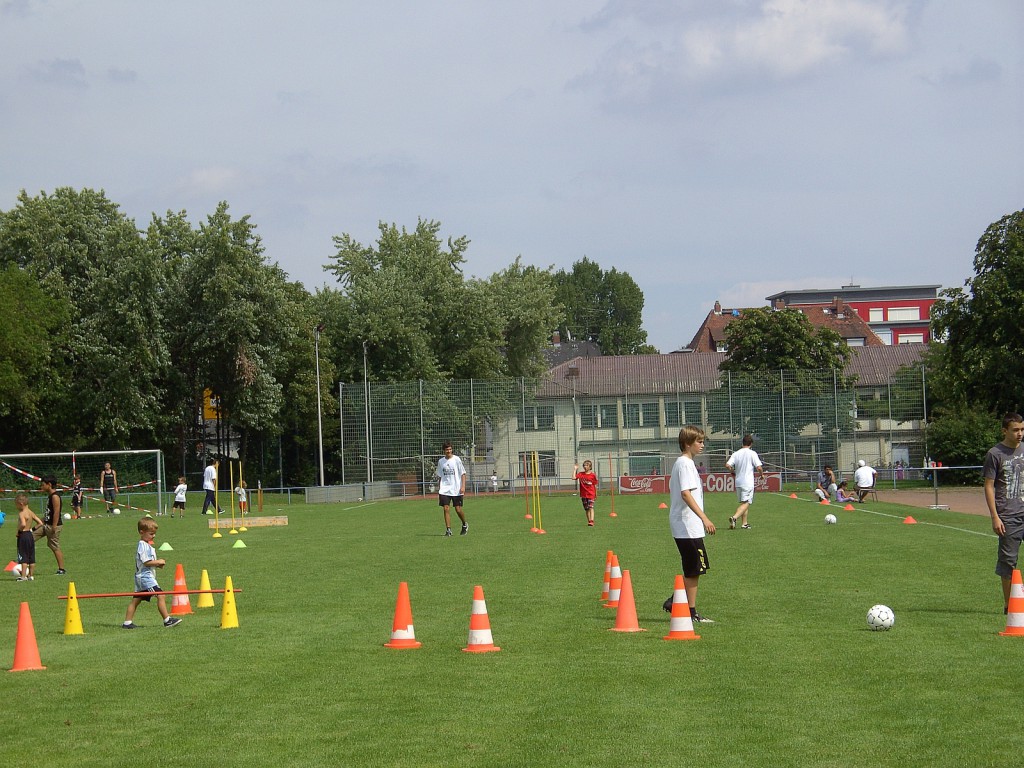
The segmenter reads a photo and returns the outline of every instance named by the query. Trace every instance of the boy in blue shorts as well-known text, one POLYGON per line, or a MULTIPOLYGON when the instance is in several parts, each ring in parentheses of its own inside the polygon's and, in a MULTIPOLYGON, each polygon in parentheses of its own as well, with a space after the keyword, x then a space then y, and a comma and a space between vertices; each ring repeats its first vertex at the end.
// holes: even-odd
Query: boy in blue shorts
MULTIPOLYGON (((703 483, 694 460, 704 449, 706 434, 697 426, 685 426, 680 431, 678 439, 682 454, 675 462, 670 477, 671 505, 669 515, 670 528, 681 558, 684 582, 691 619, 695 623, 714 623, 711 619, 698 614, 696 604, 699 578, 708 570, 709 564, 704 541, 704 535, 714 535, 717 529, 705 513, 703 499, 703 483)), ((673 598, 669 597, 662 606, 667 612, 671 612, 673 598)))
MULTIPOLYGON (((153 543, 158 526, 152 518, 145 517, 140 519, 137 525, 140 536, 136 551, 135 566, 135 592, 162 592, 156 580, 155 569, 164 567, 166 563, 164 559, 156 557, 156 552, 153 543)), ((132 621, 137 608, 143 601, 149 602, 152 596, 136 596, 130 600, 123 625, 124 630, 138 628, 132 621)), ((157 606, 165 627, 172 627, 182 622, 178 616, 169 616, 164 594, 157 594, 157 606)))

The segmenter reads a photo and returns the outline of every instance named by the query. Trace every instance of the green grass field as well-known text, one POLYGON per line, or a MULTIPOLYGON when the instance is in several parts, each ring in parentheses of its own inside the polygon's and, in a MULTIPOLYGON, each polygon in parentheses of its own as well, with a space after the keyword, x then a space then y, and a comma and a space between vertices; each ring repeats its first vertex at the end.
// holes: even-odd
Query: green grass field
MULTIPOLYGON (((131 591, 136 516, 70 522, 62 535, 69 576, 57 577, 51 552, 39 547, 36 582, 0 581, 0 652, 5 671, 13 662, 20 602, 29 601, 44 671, 2 672, 6 715, 0 731, 0 764, 7 766, 456 766, 1009 766, 1024 759, 1020 706, 1024 638, 999 637, 1005 623, 994 565, 995 543, 987 518, 883 504, 824 509, 804 493, 801 499, 760 494, 751 512, 752 531, 725 530, 735 504, 732 495, 708 495, 708 512, 723 527, 708 542, 712 570, 701 580, 699 609, 717 623, 697 627, 701 641, 665 642, 670 620, 661 607, 680 566, 659 496, 616 497, 613 520, 607 496, 598 497, 597 527, 588 529, 575 496, 542 496, 544 535, 529 533, 523 497, 469 497, 470 535, 444 540, 440 511, 432 498, 345 506, 267 505, 263 515, 287 514, 290 524, 213 539, 193 500, 186 520, 161 518, 157 541, 173 545, 160 585, 172 589, 175 563, 183 564, 190 589, 206 568, 216 589, 232 576, 240 628, 220 629, 221 598, 172 629, 161 628, 155 606, 140 606, 134 633, 121 630, 126 598, 79 600, 85 635, 63 635, 67 584, 74 581, 78 594, 131 591), (642 633, 610 633, 615 617, 599 600, 608 549, 630 573, 642 633), (483 586, 497 654, 465 654, 474 584, 483 586), (409 583, 418 650, 386 650, 400 581, 409 583), (894 608, 897 625, 889 632, 871 632, 864 621, 867 609, 878 602, 894 608), (828 510, 840 517, 838 526, 822 524, 828 510)), ((15 556, 12 508, 6 502, 8 557, 15 556)))

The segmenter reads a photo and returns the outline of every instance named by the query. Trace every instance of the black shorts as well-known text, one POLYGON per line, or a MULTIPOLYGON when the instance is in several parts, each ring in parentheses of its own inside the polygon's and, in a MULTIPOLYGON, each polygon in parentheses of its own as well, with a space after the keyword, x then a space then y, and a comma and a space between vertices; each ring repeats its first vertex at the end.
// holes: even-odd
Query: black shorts
POLYGON ((683 575, 687 577, 697 577, 706 573, 709 568, 709 563, 703 538, 697 539, 686 539, 676 538, 675 540, 681 559, 683 575))
POLYGON ((445 507, 451 505, 461 508, 463 505, 463 495, 449 496, 441 494, 439 497, 439 506, 445 507))
POLYGON ((33 564, 36 562, 35 555, 35 539, 33 531, 18 531, 17 544, 18 559, 20 564, 33 564))
POLYGON ((176 509, 185 510, 185 501, 174 501, 171 509, 176 509))
MULTIPOLYGON (((155 586, 150 588, 144 589, 137 589, 136 592, 160 592, 162 591, 158 584, 155 586)), ((150 595, 148 596, 137 596, 138 600, 147 602, 151 601, 152 597, 158 595, 150 595)))

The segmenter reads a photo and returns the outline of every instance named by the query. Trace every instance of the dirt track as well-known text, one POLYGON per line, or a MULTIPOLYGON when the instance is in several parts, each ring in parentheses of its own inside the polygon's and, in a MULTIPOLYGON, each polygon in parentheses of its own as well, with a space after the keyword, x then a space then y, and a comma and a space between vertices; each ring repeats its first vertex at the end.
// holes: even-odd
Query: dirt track
POLYGON ((947 506, 950 510, 967 514, 986 516, 989 515, 982 488, 963 488, 939 489, 937 499, 935 490, 885 490, 880 487, 878 491, 878 496, 880 501, 903 504, 916 507, 927 508, 937 504, 947 506))

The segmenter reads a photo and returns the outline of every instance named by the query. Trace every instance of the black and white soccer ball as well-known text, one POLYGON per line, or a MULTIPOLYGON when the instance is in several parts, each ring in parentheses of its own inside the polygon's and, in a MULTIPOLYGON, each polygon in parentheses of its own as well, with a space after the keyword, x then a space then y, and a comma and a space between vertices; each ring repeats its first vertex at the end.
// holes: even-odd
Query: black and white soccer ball
POLYGON ((866 617, 867 623, 870 629, 876 631, 885 631, 891 629, 895 622, 895 615, 891 608, 887 606, 879 604, 871 607, 868 612, 866 617))

